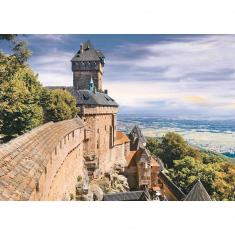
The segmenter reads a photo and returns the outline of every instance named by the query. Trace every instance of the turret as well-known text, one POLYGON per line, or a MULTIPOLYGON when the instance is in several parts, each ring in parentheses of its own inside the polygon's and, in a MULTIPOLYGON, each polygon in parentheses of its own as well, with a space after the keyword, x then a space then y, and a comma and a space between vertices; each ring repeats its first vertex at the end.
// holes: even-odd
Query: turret
POLYGON ((93 92, 95 91, 95 88, 94 83, 92 77, 91 77, 89 85, 89 90, 93 92))

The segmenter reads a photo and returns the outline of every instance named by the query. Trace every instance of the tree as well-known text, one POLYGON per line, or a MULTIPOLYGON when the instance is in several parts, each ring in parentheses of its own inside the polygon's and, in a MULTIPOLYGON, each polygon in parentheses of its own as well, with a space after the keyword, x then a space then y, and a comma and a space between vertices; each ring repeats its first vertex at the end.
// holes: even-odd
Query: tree
POLYGON ((52 121, 56 122, 59 121, 74 118, 78 112, 78 108, 76 106, 76 100, 68 91, 64 90, 58 90, 60 89, 52 90, 50 91, 45 89, 43 92, 43 96, 42 100, 43 100, 42 104, 44 109, 45 117, 44 115, 44 120, 45 122, 52 121))
POLYGON ((188 150, 188 145, 186 141, 179 135, 175 133, 172 132, 168 132, 162 139, 162 141, 159 146, 160 147, 159 156, 166 165, 169 168, 173 167, 174 161, 174 160, 178 160, 186 155, 188 150))
MULTIPOLYGON (((23 69, 17 72, 10 81, 6 81, 1 83, 0 88, 0 125, 1 133, 7 136, 11 137, 15 135, 19 135, 41 124, 43 120, 43 112, 42 108, 39 104, 39 98, 33 94, 34 87, 28 87, 26 83, 27 79, 25 81, 21 78, 26 76, 27 72, 23 69)), ((33 80, 36 77, 29 77, 33 80)))
POLYGON ((5 39, 9 41, 13 44, 13 54, 9 55, 0 52, 0 132, 10 138, 16 135, 19 135, 41 124, 43 120, 43 110, 40 104, 40 98, 42 86, 38 81, 37 75, 35 75, 31 69, 26 63, 30 53, 23 41, 16 41, 16 35, 1 35, 0 39, 5 39))
POLYGON ((0 39, 8 40, 13 45, 12 54, 8 55, 0 51, 0 130, 2 134, 6 135, 8 140, 15 135, 19 135, 39 125, 43 122, 43 110, 39 103, 42 86, 38 81, 37 75, 35 75, 31 69, 26 63, 28 58, 31 54, 27 47, 25 42, 16 40, 16 35, 9 34, 0 35, 0 39))
POLYGON ((148 137, 147 139, 147 143, 146 147, 148 148, 150 152, 156 156, 160 155, 159 154, 160 144, 158 140, 156 139, 158 138, 154 138, 148 137))
POLYGON ((197 160, 189 156, 185 156, 185 157, 179 160, 175 160, 174 163, 174 168, 169 171, 172 179, 185 193, 188 193, 191 189, 192 183, 196 181, 195 180, 199 178, 199 173, 201 169, 202 166, 200 164, 197 160))
POLYGON ((0 40, 14 41, 15 40, 17 35, 15 34, 0 34, 0 40))
POLYGON ((148 138, 148 142, 147 146, 152 153, 158 155, 167 165, 169 175, 173 182, 178 186, 187 194, 194 185, 194 182, 199 178, 213 200, 235 200, 235 168, 234 164, 220 154, 195 148, 191 146, 186 142, 177 133, 168 133, 160 140, 153 138, 148 138))

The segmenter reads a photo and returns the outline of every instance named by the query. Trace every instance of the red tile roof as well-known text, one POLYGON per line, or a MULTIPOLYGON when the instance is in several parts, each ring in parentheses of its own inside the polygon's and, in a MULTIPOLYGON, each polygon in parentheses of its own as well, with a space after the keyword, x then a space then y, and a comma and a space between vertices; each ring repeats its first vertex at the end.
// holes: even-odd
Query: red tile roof
POLYGON ((115 146, 116 145, 120 145, 131 141, 129 139, 123 132, 120 131, 117 131, 116 134, 115 146))
POLYGON ((130 153, 125 157, 126 159, 126 167, 128 167, 132 164, 131 163, 133 164, 134 157, 137 151, 130 151, 130 153))

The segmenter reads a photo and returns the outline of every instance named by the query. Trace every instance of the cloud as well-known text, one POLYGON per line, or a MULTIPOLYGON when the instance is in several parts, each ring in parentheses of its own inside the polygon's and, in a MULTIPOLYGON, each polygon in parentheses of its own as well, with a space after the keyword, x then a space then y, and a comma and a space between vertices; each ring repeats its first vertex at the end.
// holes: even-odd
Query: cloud
MULTIPOLYGON (((104 89, 108 89, 111 96, 114 97, 125 111, 135 110, 149 112, 156 112, 160 114, 193 114, 197 115, 204 114, 213 116, 222 115, 226 115, 230 116, 235 115, 234 105, 235 95, 235 35, 209 35, 179 36, 171 35, 166 37, 171 40, 153 40, 146 43, 135 43, 122 41, 110 46, 108 49, 106 47, 98 49, 106 49, 106 61, 104 77, 104 89)), ((32 44, 36 52, 32 58, 31 63, 34 69, 39 73, 39 77, 44 85, 72 85, 71 59, 77 49, 77 39, 70 35, 39 35, 35 35, 32 44)))
MULTIPOLYGON (((178 41, 160 42, 152 43, 142 47, 140 52, 139 46, 135 44, 127 46, 118 50, 125 50, 125 54, 129 52, 135 54, 134 50, 138 51, 139 55, 135 57, 127 59, 124 57, 119 57, 114 54, 114 60, 110 59, 111 66, 126 66, 133 69, 140 69, 144 70, 147 69, 151 71, 162 70, 160 79, 170 80, 179 79, 188 80, 186 79, 205 81, 205 80, 212 81, 216 78, 216 80, 229 80, 234 78, 235 66, 235 35, 221 35, 217 36, 212 35, 210 36, 199 36, 191 37, 186 41, 178 41)), ((124 53, 120 52, 120 56, 124 53)))
POLYGON ((43 54, 41 54, 37 56, 32 57, 31 61, 32 67, 33 67, 35 72, 39 73, 39 78, 43 85, 46 86, 71 86, 72 84, 72 78, 71 63, 70 61, 73 55, 73 53, 72 52, 68 52, 56 49, 57 48, 53 48, 43 54))
POLYGON ((58 42, 62 42, 63 40, 66 36, 67 35, 59 34, 35 34, 30 36, 32 37, 32 38, 43 41, 58 42))
POLYGON ((191 102, 189 103, 193 103, 201 105, 207 105, 209 103, 208 100, 201 96, 195 95, 191 95, 189 96, 185 96, 184 98, 185 100, 191 102))

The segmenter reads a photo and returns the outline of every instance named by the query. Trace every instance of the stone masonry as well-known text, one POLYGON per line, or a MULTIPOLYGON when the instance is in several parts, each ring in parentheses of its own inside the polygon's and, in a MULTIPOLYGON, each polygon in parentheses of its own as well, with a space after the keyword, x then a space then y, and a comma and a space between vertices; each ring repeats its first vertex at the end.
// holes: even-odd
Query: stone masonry
POLYGON ((70 195, 75 194, 75 186, 78 175, 83 175, 83 150, 84 128, 82 121, 78 118, 56 123, 51 122, 43 125, 7 143, 0 146, 0 200, 70 200, 70 195))

